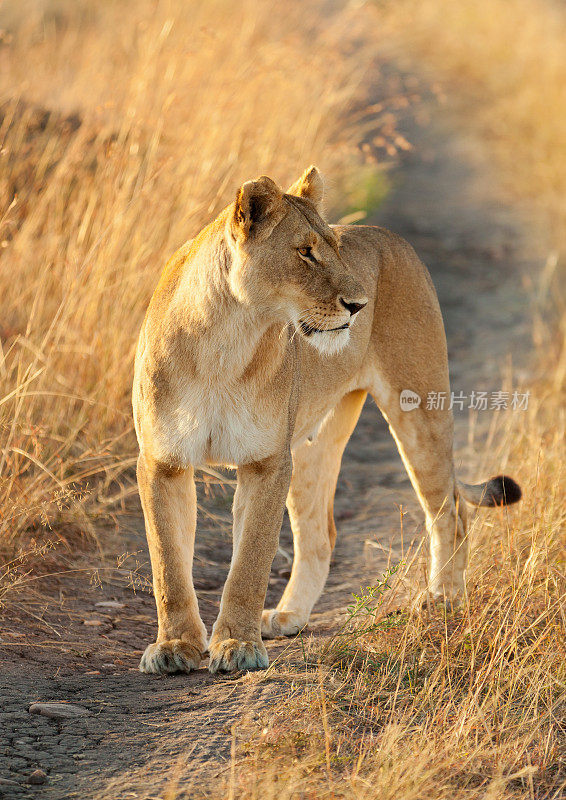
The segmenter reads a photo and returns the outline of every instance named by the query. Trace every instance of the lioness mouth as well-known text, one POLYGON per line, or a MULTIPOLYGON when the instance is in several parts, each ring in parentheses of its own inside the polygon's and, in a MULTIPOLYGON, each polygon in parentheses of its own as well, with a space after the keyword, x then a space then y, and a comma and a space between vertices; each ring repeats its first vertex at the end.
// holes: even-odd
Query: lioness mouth
POLYGON ((306 336, 310 336, 314 333, 323 333, 343 330, 349 328, 349 322, 337 327, 328 329, 321 329, 313 327, 304 322, 300 322, 300 326, 302 331, 306 336))

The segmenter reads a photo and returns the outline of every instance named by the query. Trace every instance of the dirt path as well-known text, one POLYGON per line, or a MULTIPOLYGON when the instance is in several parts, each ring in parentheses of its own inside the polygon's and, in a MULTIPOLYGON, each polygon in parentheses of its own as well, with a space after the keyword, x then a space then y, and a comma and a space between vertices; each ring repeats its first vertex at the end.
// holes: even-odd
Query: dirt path
MULTIPOLYGON (((181 772, 182 797, 197 796, 203 770, 209 776, 222 775, 229 763, 233 724, 247 715, 262 716, 286 690, 283 676, 266 681, 256 675, 218 678, 203 669, 188 676, 149 677, 136 671, 140 653, 156 631, 153 599, 144 587, 150 569, 139 510, 120 518, 119 536, 110 529, 104 535, 105 565, 114 564, 120 553, 130 553, 118 570, 100 571, 96 582, 88 571, 62 577, 51 597, 41 596, 32 608, 13 607, 3 630, 0 649, 1 740, 0 745, 0 797, 61 799, 74 797, 157 798, 181 772), (89 714, 63 721, 28 713, 33 701, 65 701, 86 708, 89 714), (31 787, 27 782, 35 768, 46 772, 46 783, 31 787), (128 586, 128 571, 133 570, 137 587, 128 586)), ((520 220, 499 202, 477 146, 450 127, 446 117, 421 127, 409 114, 401 126, 414 148, 393 175, 395 188, 376 220, 407 237, 427 264, 437 287, 447 326, 454 390, 497 389, 499 370, 509 351, 516 362, 527 342, 527 313, 520 275, 541 267, 526 250, 520 220)), ((404 546, 399 535, 399 502, 410 510, 404 522, 405 540, 420 532, 422 519, 394 446, 377 409, 368 402, 346 452, 336 499, 336 515, 339 537, 327 590, 317 607, 310 630, 316 636, 333 629, 355 591, 384 570, 388 556, 398 559, 404 546)), ((216 614, 230 555, 229 522, 230 497, 215 489, 212 498, 202 485, 200 502, 206 513, 197 536, 195 579, 204 619, 210 629, 216 614)), ((275 560, 267 603, 275 603, 283 588, 289 564, 282 552, 275 560)), ((268 644, 270 658, 294 658, 283 653, 286 643, 275 642, 268 644)), ((463 444, 467 427, 466 412, 457 417, 457 440, 463 444)), ((292 552, 287 526, 282 537, 282 550, 292 552)), ((420 107, 420 116, 438 115, 437 107, 420 107)))

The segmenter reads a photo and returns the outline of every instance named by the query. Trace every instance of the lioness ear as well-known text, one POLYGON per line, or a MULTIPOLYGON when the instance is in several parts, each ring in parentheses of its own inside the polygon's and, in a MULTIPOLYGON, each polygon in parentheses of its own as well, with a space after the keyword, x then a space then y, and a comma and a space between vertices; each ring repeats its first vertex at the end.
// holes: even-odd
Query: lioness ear
POLYGON ((251 234, 261 236, 268 235, 278 220, 277 209, 281 206, 282 192, 272 179, 266 176, 262 176, 256 180, 245 182, 238 191, 234 205, 233 220, 236 235, 243 238, 248 238, 251 234))
POLYGON ((296 182, 291 185, 286 193, 305 198, 313 203, 319 213, 322 211, 322 207, 324 190, 324 183, 321 175, 316 166, 311 165, 296 182))

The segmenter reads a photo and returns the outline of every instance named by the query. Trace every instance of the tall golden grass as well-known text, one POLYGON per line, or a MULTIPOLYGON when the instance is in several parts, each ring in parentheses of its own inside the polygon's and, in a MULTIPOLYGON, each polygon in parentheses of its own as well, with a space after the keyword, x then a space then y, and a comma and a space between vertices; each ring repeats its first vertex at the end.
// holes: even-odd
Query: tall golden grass
POLYGON ((473 118, 468 120, 481 134, 502 168, 496 178, 518 199, 527 201, 529 208, 545 223, 564 250, 566 223, 566 87, 566 59, 563 51, 566 38, 566 11, 563 4, 554 0, 489 0, 454 2, 450 0, 401 0, 379 4, 381 25, 396 41, 401 51, 421 69, 425 65, 452 89, 452 97, 459 96, 461 107, 470 108, 473 118))
POLYGON ((0 82, 2 159, 0 182, 0 293, 2 308, 0 323, 0 541, 6 542, 30 527, 48 528, 66 519, 88 528, 86 512, 104 514, 108 504, 124 493, 123 479, 136 458, 129 402, 133 352, 142 316, 166 258, 230 202, 240 182, 263 172, 290 183, 313 160, 331 175, 349 175, 360 163, 357 137, 346 120, 371 62, 369 43, 358 37, 355 48, 342 36, 347 12, 324 13, 324 3, 234 2, 230 0, 128 0, 122 3, 98 3, 94 0, 35 0, 3 8, 0 82))

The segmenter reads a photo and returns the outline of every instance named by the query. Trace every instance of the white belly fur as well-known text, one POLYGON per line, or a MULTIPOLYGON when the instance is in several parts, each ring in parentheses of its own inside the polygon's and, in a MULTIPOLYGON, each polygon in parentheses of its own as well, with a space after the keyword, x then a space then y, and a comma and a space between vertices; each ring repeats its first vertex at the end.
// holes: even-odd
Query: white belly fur
POLYGON ((252 398, 239 388, 216 390, 194 384, 187 388, 180 401, 173 410, 155 422, 153 432, 157 458, 166 462, 194 466, 213 464, 232 466, 263 460, 274 453, 281 439, 281 431, 267 411, 263 415, 252 398))

